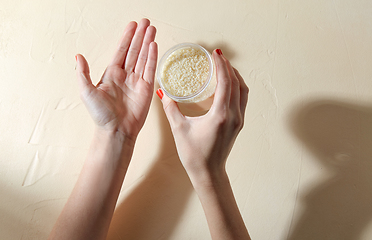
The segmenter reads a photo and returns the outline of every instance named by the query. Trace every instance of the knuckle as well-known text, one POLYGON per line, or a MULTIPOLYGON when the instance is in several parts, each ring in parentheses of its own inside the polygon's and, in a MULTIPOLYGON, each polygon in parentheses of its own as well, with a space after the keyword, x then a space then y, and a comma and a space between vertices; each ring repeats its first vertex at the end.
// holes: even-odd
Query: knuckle
POLYGON ((133 46, 129 48, 128 54, 132 54, 135 55, 139 54, 140 50, 140 48, 135 46, 133 46))
POLYGON ((243 121, 242 117, 239 125, 237 129, 238 129, 238 133, 239 132, 243 129, 244 125, 244 119, 243 121))
POLYGON ((243 125, 243 121, 241 117, 239 116, 237 116, 233 118, 232 122, 233 128, 238 130, 240 131, 243 125))
POLYGON ((243 129, 244 125, 244 121, 243 121, 239 129, 239 132, 243 129))
POLYGON ((126 46, 120 45, 118 48, 119 53, 120 52, 125 53, 128 51, 128 46, 126 46))
POLYGON ((218 129, 219 128, 223 128, 227 125, 228 121, 228 120, 225 114, 220 114, 214 117, 215 121, 214 121, 218 129))
POLYGON ((163 108, 165 113, 166 113, 169 123, 171 127, 172 131, 176 132, 185 127, 183 126, 185 125, 183 121, 175 121, 173 115, 174 111, 172 111, 171 102, 169 102, 165 104, 164 103, 163 108))
POLYGON ((241 85, 241 90, 244 94, 248 94, 249 92, 249 88, 245 83, 241 85))
POLYGON ((140 61, 146 62, 147 60, 148 59, 146 54, 140 54, 139 58, 139 62, 140 61))
POLYGON ((230 78, 232 79, 231 80, 232 84, 240 86, 238 85, 240 84, 238 78, 234 76, 230 78))
POLYGON ((165 104, 163 104, 164 113, 165 112, 167 112, 170 107, 170 102, 169 102, 165 104))

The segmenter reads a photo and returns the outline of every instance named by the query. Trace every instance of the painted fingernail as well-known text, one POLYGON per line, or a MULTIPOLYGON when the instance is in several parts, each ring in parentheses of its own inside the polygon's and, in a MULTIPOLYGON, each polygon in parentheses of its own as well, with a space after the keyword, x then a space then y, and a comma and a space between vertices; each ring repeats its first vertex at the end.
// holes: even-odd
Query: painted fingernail
POLYGON ((160 99, 162 99, 164 94, 163 95, 163 91, 159 88, 156 92, 156 93, 160 99))
POLYGON ((75 55, 75 58, 77 62, 77 55, 75 55))
POLYGON ((216 53, 219 55, 222 55, 222 53, 221 49, 216 49, 216 53))

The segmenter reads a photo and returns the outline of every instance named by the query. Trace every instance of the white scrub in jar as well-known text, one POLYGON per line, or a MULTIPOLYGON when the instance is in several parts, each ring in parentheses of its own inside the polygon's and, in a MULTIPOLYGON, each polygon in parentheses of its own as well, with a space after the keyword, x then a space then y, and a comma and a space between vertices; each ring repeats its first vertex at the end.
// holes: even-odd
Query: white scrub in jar
POLYGON ((216 80, 215 78, 213 61, 209 52, 200 46, 192 43, 183 43, 171 48, 160 60, 157 74, 158 80, 161 87, 167 96, 178 102, 199 102, 204 100, 213 95, 216 85, 216 80))

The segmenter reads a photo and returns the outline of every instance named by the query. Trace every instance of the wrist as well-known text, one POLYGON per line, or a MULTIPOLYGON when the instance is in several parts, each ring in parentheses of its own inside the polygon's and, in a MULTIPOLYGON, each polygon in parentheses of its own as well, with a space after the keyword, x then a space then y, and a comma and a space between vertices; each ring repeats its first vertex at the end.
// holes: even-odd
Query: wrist
POLYGON ((119 146, 129 148, 134 148, 136 137, 131 136, 133 137, 128 136, 117 130, 105 129, 100 127, 96 127, 94 135, 94 139, 97 140, 102 143, 103 142, 110 142, 115 144, 115 146, 119 146))
POLYGON ((108 164, 106 163, 110 163, 111 169, 114 170, 114 169, 126 171, 129 165, 134 148, 135 143, 135 139, 126 136, 118 131, 111 131, 97 127, 95 130, 93 140, 91 145, 91 149, 90 154, 94 155, 88 159, 95 159, 95 163, 101 164, 103 166, 108 164))
POLYGON ((230 184, 228 176, 226 171, 224 167, 220 167, 222 168, 209 169, 207 168, 201 169, 198 171, 193 171, 187 172, 189 176, 191 182, 194 188, 197 192, 200 190, 209 189, 213 189, 218 188, 227 184, 229 185, 230 184))

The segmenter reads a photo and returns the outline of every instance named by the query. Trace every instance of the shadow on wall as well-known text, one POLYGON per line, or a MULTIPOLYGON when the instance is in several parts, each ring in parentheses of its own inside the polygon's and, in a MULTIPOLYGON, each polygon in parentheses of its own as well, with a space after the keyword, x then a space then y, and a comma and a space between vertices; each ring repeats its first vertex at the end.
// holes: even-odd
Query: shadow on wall
POLYGON ((372 220, 372 107, 351 104, 344 102, 326 100, 313 102, 302 107, 293 114, 291 125, 293 132, 316 157, 324 167, 332 172, 332 177, 311 189, 300 198, 304 205, 304 210, 293 227, 288 240, 303 240, 312 239, 323 240, 344 239, 351 240, 360 239, 363 231, 372 220))
POLYGON ((140 240, 143 239, 170 239, 171 235, 176 227, 183 213, 192 191, 192 187, 188 177, 178 157, 175 145, 171 131, 160 102, 155 100, 153 105, 159 113, 160 120, 161 144, 158 157, 150 171, 146 174, 145 178, 122 202, 116 209, 113 218, 107 240, 132 239, 140 240))

